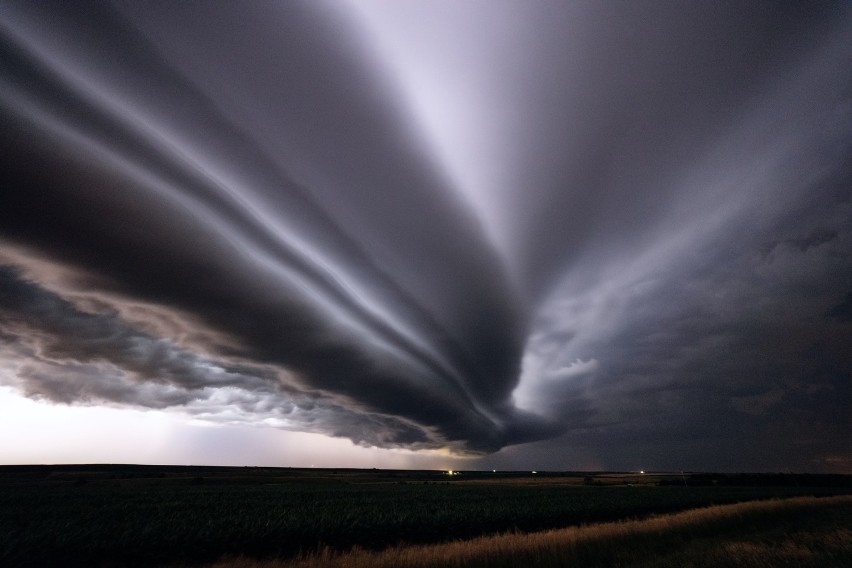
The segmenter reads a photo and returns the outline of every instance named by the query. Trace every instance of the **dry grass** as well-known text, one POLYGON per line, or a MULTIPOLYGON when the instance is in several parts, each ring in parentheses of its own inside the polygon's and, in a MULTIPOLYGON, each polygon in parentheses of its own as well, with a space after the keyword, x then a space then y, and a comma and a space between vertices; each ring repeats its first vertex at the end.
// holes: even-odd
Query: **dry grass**
POLYGON ((209 568, 384 568, 555 566, 733 566, 745 568, 768 566, 844 566, 852 556, 852 531, 843 519, 848 520, 852 509, 852 495, 825 498, 804 497, 781 500, 759 501, 709 507, 646 519, 589 525, 532 533, 512 533, 433 545, 399 546, 376 552, 358 549, 345 552, 336 552, 328 549, 292 560, 255 560, 247 558, 224 559, 209 568), (821 514, 827 511, 843 511, 845 517, 834 517, 815 526, 804 520, 808 514, 821 514))
POLYGON ((836 568, 852 566, 852 508, 847 504, 845 511, 839 508, 822 512, 827 514, 812 524, 800 521, 796 527, 788 523, 774 531, 752 534, 748 538, 729 536, 691 545, 660 558, 641 564, 636 568, 713 568, 721 566, 728 568, 836 568))

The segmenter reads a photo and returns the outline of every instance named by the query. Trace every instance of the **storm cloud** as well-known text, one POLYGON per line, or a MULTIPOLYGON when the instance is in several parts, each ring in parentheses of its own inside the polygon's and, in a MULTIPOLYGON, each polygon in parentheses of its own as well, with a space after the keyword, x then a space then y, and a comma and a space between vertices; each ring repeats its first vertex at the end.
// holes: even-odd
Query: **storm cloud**
POLYGON ((747 464, 747 446, 759 443, 767 454, 752 467, 775 467, 795 454, 802 469, 842 469, 849 466, 852 261, 852 14, 847 4, 785 6, 757 1, 718 7, 702 3, 424 2, 116 3, 5 3, 0 13, 0 117, 3 188, 0 201, 0 356, 13 372, 0 378, 27 396, 62 403, 174 408, 205 420, 248 423, 341 436, 366 446, 439 449, 478 455, 537 440, 553 448, 593 446, 608 465, 627 463, 635 448, 656 456, 677 441, 683 461, 747 464))

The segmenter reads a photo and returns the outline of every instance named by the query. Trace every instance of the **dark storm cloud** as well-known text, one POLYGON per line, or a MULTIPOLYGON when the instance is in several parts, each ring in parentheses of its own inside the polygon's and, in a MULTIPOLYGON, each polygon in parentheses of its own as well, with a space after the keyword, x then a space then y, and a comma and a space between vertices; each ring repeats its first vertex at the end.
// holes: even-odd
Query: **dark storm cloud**
POLYGON ((468 3, 456 11, 426 4, 291 2, 270 4, 6 3, 0 15, 0 110, 4 188, 0 196, 0 323, 3 358, 15 365, 14 385, 27 394, 52 400, 181 408, 206 420, 249 421, 344 436, 362 444, 481 452, 561 434, 568 445, 591 439, 624 457, 634 447, 689 441, 722 454, 726 440, 774 440, 778 447, 808 447, 805 459, 843 455, 841 434, 848 429, 849 378, 850 202, 850 17, 848 7, 744 3, 735 7, 677 3, 547 3, 468 3), (429 65, 430 41, 386 52, 370 33, 394 28, 415 43, 420 28, 441 32, 447 85, 430 83, 437 99, 470 113, 458 138, 483 150, 466 175, 452 159, 451 126, 430 124, 412 80, 429 65), (492 187, 467 187, 462 180, 487 179, 490 167, 502 173, 492 187), (471 99, 441 97, 454 83, 471 99))
POLYGON ((87 312, 23 277, 19 271, 6 266, 0 269, 0 335, 3 339, 0 357, 17 362, 15 385, 28 396, 60 403, 113 404, 162 409, 179 406, 191 415, 213 421, 263 423, 282 428, 344 436, 364 445, 419 447, 434 447, 440 443, 419 427, 392 416, 383 416, 358 407, 357 401, 349 401, 348 408, 324 393, 300 389, 294 377, 273 367, 201 356, 188 351, 171 340, 154 337, 130 325, 114 311, 95 313, 87 312))
MULTIPOLYGON (((494 255, 483 243, 470 216, 457 207, 439 172, 420 151, 404 119, 381 89, 383 82, 348 53, 345 41, 321 29, 329 24, 298 4, 287 4, 272 24, 261 6, 239 8, 223 4, 206 16, 224 23, 199 30, 194 43, 205 48, 203 60, 164 59, 173 46, 165 39, 157 49, 119 13, 104 6, 28 6, 9 11, 3 32, 4 56, 12 72, 4 78, 4 121, 9 162, 5 173, 17 189, 4 195, 3 228, 9 240, 34 245, 56 260, 86 267, 94 273, 92 285, 189 311, 209 325, 239 338, 241 355, 272 363, 283 363, 306 377, 311 386, 351 397, 379 412, 405 416, 436 430, 443 439, 492 450, 510 439, 515 413, 504 404, 517 380, 514 365, 522 345, 516 315, 494 255), (196 86, 212 80, 234 85, 223 93, 268 109, 263 117, 243 116, 248 106, 229 107, 196 86), (230 29, 224 22, 238 18, 252 33, 230 29), (211 57, 207 48, 225 50, 234 62, 211 57)), ((197 13, 178 9, 136 22, 159 29, 177 28, 176 41, 197 13)))
POLYGON ((151 336, 132 327, 115 313, 86 313, 55 294, 22 277, 18 271, 7 266, 0 268, 0 306, 3 316, 0 326, 6 354, 16 354, 25 360, 19 375, 29 393, 60 402, 90 399, 157 407, 165 407, 186 404, 207 387, 238 387, 252 391, 272 391, 276 389, 276 375, 255 367, 250 375, 236 367, 226 368, 186 351, 172 341, 151 336), (144 392, 144 387, 159 391, 152 397, 153 392, 144 392), (99 376, 98 368, 109 372, 99 376))
MULTIPOLYGON (((701 183, 686 185, 679 178, 702 162, 708 147, 729 136, 733 128, 760 112, 778 77, 812 56, 813 42, 842 13, 827 5, 821 7, 789 4, 745 2, 735 8, 719 3, 682 3, 638 2, 616 9, 605 3, 580 3, 572 10, 553 2, 540 9, 532 24, 575 31, 572 38, 560 41, 545 33, 533 40, 529 58, 544 62, 546 70, 530 64, 513 86, 521 103, 515 120, 524 122, 523 134, 531 138, 517 146, 524 167, 511 182, 525 189, 515 193, 515 235, 523 276, 534 293, 541 294, 572 264, 590 254, 608 255, 631 240, 635 248, 649 247, 678 204, 693 206, 714 190, 701 183), (578 54, 570 61, 560 62, 566 49, 578 54)), ((818 104, 819 92, 788 96, 791 104, 818 104)), ((796 109, 785 109, 794 121, 796 109)))
MULTIPOLYGON (((580 448, 598 468, 639 469, 644 467, 702 469, 843 470, 831 461, 849 453, 848 434, 852 421, 849 410, 852 399, 852 357, 849 353, 852 329, 848 321, 835 315, 845 298, 845 288, 852 279, 852 204, 848 190, 826 193, 761 232, 741 227, 691 250, 691 261, 602 293, 615 323, 598 337, 587 329, 555 347, 546 340, 572 326, 570 314, 559 318, 557 303, 538 325, 540 339, 534 340, 527 364, 555 359, 553 378, 542 372, 530 405, 553 415, 573 419, 563 440, 554 447, 580 448)), ((847 183, 844 171, 836 182, 847 183)))

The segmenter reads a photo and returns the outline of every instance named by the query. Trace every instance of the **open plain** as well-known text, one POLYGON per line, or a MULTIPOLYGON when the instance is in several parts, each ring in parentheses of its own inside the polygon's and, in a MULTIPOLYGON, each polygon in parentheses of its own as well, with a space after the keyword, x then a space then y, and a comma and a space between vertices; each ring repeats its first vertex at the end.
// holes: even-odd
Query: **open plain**
MULTIPOLYGON (((672 559, 695 544, 690 535, 703 534, 717 551, 731 545, 754 552, 769 541, 749 539, 762 530, 780 530, 778 543, 797 530, 823 526, 848 549, 849 497, 834 505, 827 521, 821 515, 823 497, 852 494, 851 478, 837 475, 757 475, 603 472, 459 472, 388 470, 200 467, 178 466, 69 465, 65 466, 12 466, 0 468, 0 564, 7 566, 200 566, 218 562, 303 561, 315 565, 332 564, 354 549, 361 555, 413 546, 445 546, 433 566, 446 564, 446 551, 471 546, 478 550, 507 550, 500 539, 511 539, 510 549, 526 550, 531 545, 516 542, 534 539, 533 553, 562 549, 550 540, 564 538, 541 531, 560 529, 588 534, 607 535, 617 530, 616 547, 608 537, 582 554, 584 566, 600 552, 602 561, 613 551, 624 547, 628 558, 638 530, 641 542, 657 540, 672 559), (685 521, 651 521, 663 526, 641 524, 651 517, 713 506, 805 496, 821 497, 790 508, 774 508, 718 520, 701 529, 704 512, 685 521), (622 523, 593 529, 598 523, 622 523), (749 519, 764 519, 755 526, 749 519)), ((471 565, 496 565, 493 554, 474 556, 471 565)), ((360 565, 380 564, 375 556, 367 556, 360 565)))

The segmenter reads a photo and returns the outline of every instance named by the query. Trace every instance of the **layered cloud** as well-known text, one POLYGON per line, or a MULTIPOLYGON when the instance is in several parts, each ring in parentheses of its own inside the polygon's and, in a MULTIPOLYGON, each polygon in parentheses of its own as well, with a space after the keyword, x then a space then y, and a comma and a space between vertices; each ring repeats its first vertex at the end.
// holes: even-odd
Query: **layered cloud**
POLYGON ((737 9, 544 3, 520 11, 517 3, 412 3, 156 4, 116 3, 10 3, 0 13, 3 72, 0 89, 4 189, 0 199, 0 356, 13 371, 1 376, 23 393, 57 402, 175 408, 206 420, 255 423, 346 437, 362 445, 488 452, 523 442, 581 435, 617 449, 682 433, 685 440, 722 440, 736 430, 752 441, 782 437, 813 446, 806 459, 839 455, 848 424, 850 331, 852 119, 848 70, 852 22, 846 6, 780 8, 755 2, 737 9))

